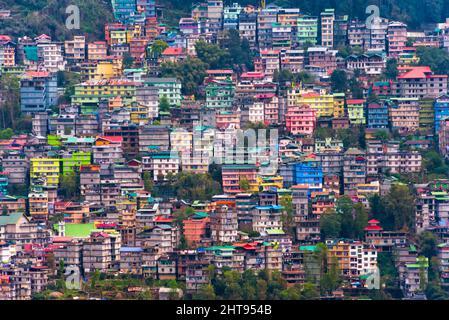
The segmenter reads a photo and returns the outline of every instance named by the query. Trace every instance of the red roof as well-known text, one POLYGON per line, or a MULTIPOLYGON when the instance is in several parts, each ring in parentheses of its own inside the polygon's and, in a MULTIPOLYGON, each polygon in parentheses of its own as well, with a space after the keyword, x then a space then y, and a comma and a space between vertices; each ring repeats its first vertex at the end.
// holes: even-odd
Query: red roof
POLYGON ((368 221, 368 224, 378 224, 381 222, 375 219, 372 219, 368 221))
POLYGON ((25 73, 27 74, 26 75, 34 78, 35 77, 47 77, 49 76, 49 72, 43 71, 29 71, 25 73))
POLYGON ((123 140, 123 137, 119 136, 99 136, 98 139, 101 139, 106 140, 112 142, 120 142, 120 144, 123 140))
POLYGON ((351 99, 353 100, 349 99, 351 100, 347 100, 347 104, 362 104, 366 102, 364 99, 351 99))
POLYGON ((408 71, 402 75, 397 77, 399 78, 397 79, 409 79, 424 78, 428 77, 431 73, 432 72, 429 66, 420 66, 418 67, 413 67, 408 71))
POLYGON ((154 221, 157 222, 165 222, 169 223, 173 222, 173 218, 169 218, 161 216, 156 216, 158 217, 155 217, 154 221))
POLYGON ((367 226, 367 227, 363 229, 366 231, 381 231, 384 229, 380 226, 367 226))
POLYGON ((183 54, 183 50, 182 48, 178 48, 168 47, 170 48, 166 48, 162 54, 163 55, 181 55, 183 54))

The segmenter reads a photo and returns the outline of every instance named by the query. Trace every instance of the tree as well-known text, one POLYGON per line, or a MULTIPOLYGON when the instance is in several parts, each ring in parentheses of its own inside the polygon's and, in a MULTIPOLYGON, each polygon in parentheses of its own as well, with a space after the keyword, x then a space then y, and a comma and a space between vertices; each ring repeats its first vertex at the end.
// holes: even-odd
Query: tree
POLYGON ((214 288, 211 284, 207 284, 207 285, 202 286, 198 292, 195 296, 195 300, 214 300, 216 299, 216 295, 214 289, 214 288))
POLYGON ((341 232, 341 223, 339 218, 336 212, 326 212, 325 214, 321 215, 320 221, 320 225, 321 239, 324 240, 331 238, 338 238, 341 232))
POLYGON ((170 108, 170 105, 167 97, 165 95, 161 97, 159 104, 159 112, 169 112, 170 108))
POLYGON ((162 53, 166 49, 170 46, 164 41, 162 40, 155 40, 153 44, 149 47, 148 54, 150 56, 154 58, 158 58, 162 53))
POLYGON ((423 256, 428 258, 429 260, 433 257, 437 256, 438 252, 438 246, 437 248, 438 242, 436 236, 432 233, 428 231, 423 231, 419 236, 419 242, 420 252, 423 256))
POLYGON ((242 178, 241 180, 240 178, 239 185, 240 189, 244 191, 248 191, 250 189, 250 185, 248 179, 244 178, 242 178))
POLYGON ((386 211, 388 215, 392 215, 394 220, 394 226, 395 230, 411 230, 414 226, 414 217, 415 213, 414 202, 414 198, 409 189, 406 185, 400 185, 396 184, 391 187, 390 191, 385 199, 385 205, 386 211))
POLYGON ((2 210, 2 216, 7 216, 8 214, 8 210, 6 205, 3 205, 2 210))
POLYGON ((208 65, 199 59, 194 57, 189 57, 179 62, 166 62, 161 65, 161 77, 174 77, 180 79, 182 86, 182 93, 185 95, 193 95, 200 96, 200 92, 199 87, 203 82, 206 75, 206 70, 208 69, 208 65))
POLYGON ((63 196, 67 199, 78 199, 80 195, 80 176, 78 172, 69 172, 62 176, 60 186, 60 191, 63 196))
POLYGON ((125 52, 123 56, 123 65, 124 69, 128 69, 132 67, 134 62, 134 60, 130 53, 129 52, 125 52))
POLYGON ((438 74, 449 74, 449 54, 447 50, 433 47, 426 47, 420 46, 417 50, 417 56, 420 58, 419 65, 424 66, 429 66, 434 73, 438 74))
POLYGON ((294 233, 294 209, 292 201, 292 196, 285 196, 280 200, 280 204, 283 208, 283 212, 282 219, 283 224, 287 230, 288 233, 293 235, 294 233))
POLYGON ((232 67, 232 59, 228 51, 221 48, 215 44, 210 44, 206 42, 201 40, 195 44, 195 48, 198 59, 207 64, 209 69, 226 69, 232 67))
POLYGON ((153 179, 151 176, 150 172, 146 171, 143 173, 144 189, 144 190, 151 193, 152 192, 154 188, 154 184, 153 179))
POLYGON ((345 93, 347 89, 348 83, 347 75, 345 71, 343 70, 335 69, 337 70, 334 70, 331 76, 331 83, 332 91, 335 92, 341 92, 345 93))
POLYGON ((198 174, 187 172, 180 172, 176 177, 175 181, 172 186, 173 189, 178 198, 189 200, 198 200, 203 201, 210 200, 214 194, 220 194, 222 189, 220 183, 214 180, 210 174, 198 174))
POLYGON ((364 230, 365 228, 368 224, 368 213, 363 204, 362 203, 359 203, 355 204, 354 209, 355 214, 353 226, 354 226, 354 238, 361 239, 363 239, 364 235, 364 230))
POLYGON ((246 38, 242 39, 241 40, 240 35, 237 30, 231 29, 226 32, 224 38, 220 42, 220 48, 229 54, 228 58, 231 65, 236 71, 242 71, 241 65, 247 70, 253 70, 254 67, 252 54, 249 42, 246 38))
POLYGON ((7 128, 5 129, 0 131, 0 140, 7 140, 12 138, 10 137, 12 137, 14 133, 12 129, 11 128, 7 128))
POLYGON ((374 135, 375 139, 384 142, 388 140, 389 139, 389 135, 388 131, 384 130, 377 130, 374 135))
POLYGON ((20 100, 19 94, 20 90, 20 82, 19 78, 13 75, 5 74, 0 77, 0 94, 3 98, 3 102, 0 106, 0 124, 1 128, 5 129, 10 127, 14 130, 20 117, 20 108, 19 110, 20 100))
POLYGON ((398 69, 397 60, 393 58, 394 59, 388 59, 387 61, 385 70, 383 75, 385 79, 390 80, 396 80, 396 79, 398 75, 398 69))

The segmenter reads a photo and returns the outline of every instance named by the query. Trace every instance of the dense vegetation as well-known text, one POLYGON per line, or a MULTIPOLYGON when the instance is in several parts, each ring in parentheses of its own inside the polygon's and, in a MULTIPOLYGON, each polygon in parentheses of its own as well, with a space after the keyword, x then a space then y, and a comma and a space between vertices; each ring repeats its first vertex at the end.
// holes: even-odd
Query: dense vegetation
POLYGON ((16 37, 27 35, 33 37, 45 33, 58 40, 68 39, 77 34, 84 34, 90 39, 100 39, 104 37, 104 22, 113 21, 112 9, 109 0, 5 0, 0 0, 0 9, 10 9, 13 18, 2 20, 0 24, 0 34, 7 34, 16 37), (80 24, 81 30, 70 30, 65 27, 65 22, 68 16, 65 9, 70 5, 77 5, 80 10, 80 24))

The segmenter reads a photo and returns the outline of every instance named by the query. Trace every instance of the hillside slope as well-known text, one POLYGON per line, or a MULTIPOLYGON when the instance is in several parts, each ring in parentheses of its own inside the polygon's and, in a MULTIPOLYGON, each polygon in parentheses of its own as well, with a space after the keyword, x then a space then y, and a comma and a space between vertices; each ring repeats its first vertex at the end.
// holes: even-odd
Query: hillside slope
POLYGON ((7 34, 15 37, 24 35, 33 36, 39 35, 43 33, 47 34, 58 40, 68 39, 77 34, 85 34, 90 39, 98 39, 103 38, 104 22, 113 21, 112 9, 109 0, 5 0, 0 0, 0 9, 7 9, 12 11, 12 19, 0 20, 0 34, 7 34), (77 5, 80 9, 80 30, 68 30, 65 26, 65 22, 68 16, 66 13, 66 7, 73 4, 77 5))

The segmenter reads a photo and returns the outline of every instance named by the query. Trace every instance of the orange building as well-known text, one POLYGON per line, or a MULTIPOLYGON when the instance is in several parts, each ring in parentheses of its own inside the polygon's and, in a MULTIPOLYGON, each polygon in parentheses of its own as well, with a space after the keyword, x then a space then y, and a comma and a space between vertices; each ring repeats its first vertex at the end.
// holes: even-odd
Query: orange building
POLYGON ((210 226, 210 219, 209 215, 203 212, 197 212, 192 216, 188 219, 183 221, 184 226, 183 231, 184 229, 184 236, 189 247, 194 246, 199 243, 200 243, 202 239, 206 237, 208 230, 210 226))

